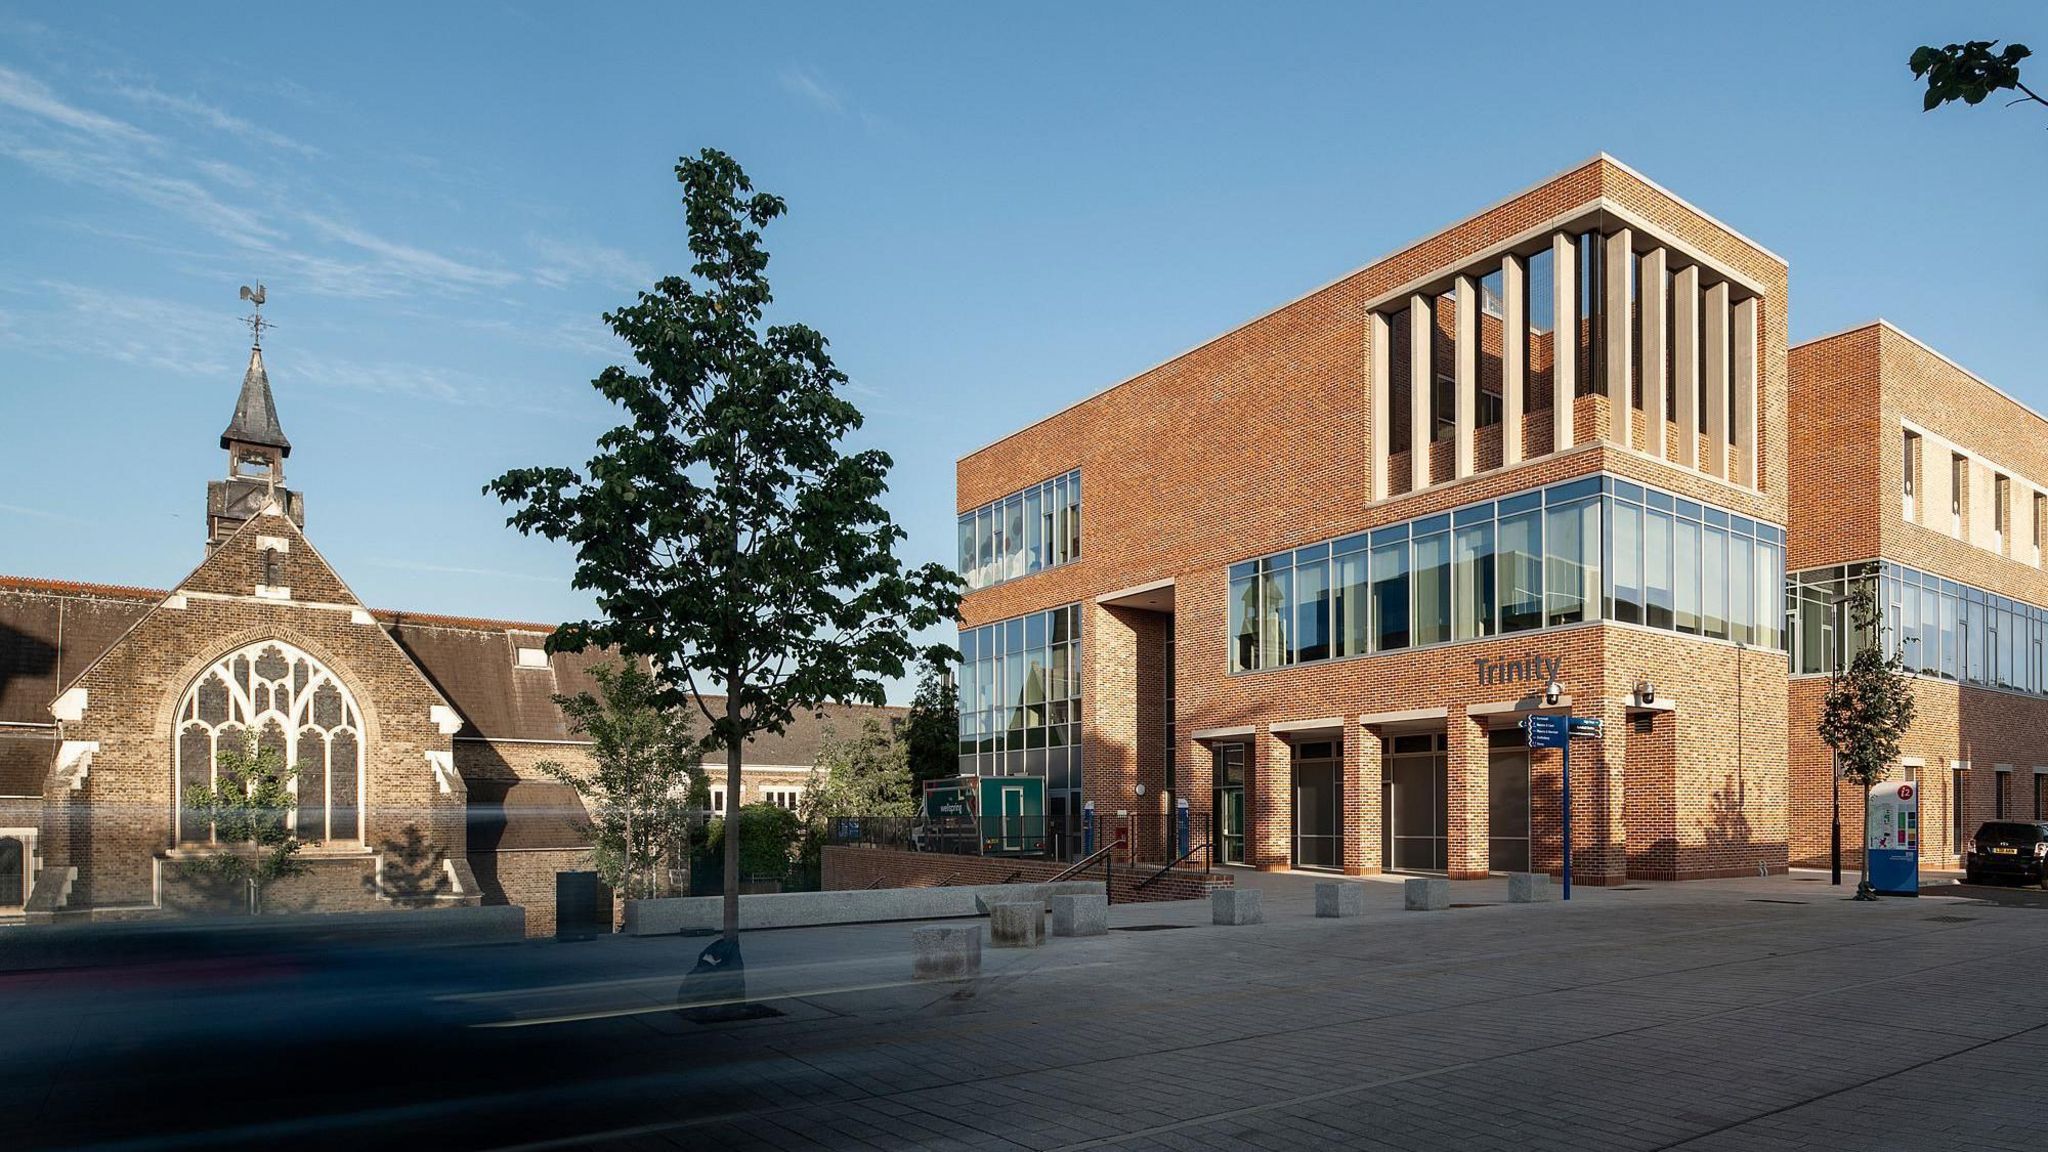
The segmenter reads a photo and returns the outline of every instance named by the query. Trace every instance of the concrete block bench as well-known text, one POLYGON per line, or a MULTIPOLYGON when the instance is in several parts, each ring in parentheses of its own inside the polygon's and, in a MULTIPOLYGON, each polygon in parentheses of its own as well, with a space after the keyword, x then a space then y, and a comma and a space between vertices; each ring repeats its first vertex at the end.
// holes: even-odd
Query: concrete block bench
POLYGON ((1107 931, 1107 898, 1102 895, 1056 895, 1051 898, 1052 918, 1052 932, 1054 936, 1072 937, 1105 935, 1107 931))
POLYGON ((1443 878, 1417 877, 1407 879, 1404 883, 1404 901, 1406 910, 1433 911, 1447 909, 1450 903, 1450 881, 1443 878))
POLYGON ((1319 918, 1361 917, 1365 911, 1365 889, 1361 884, 1330 881, 1315 884, 1315 915, 1319 918))
POLYGON ((981 930, 979 924, 964 926, 932 926, 913 929, 913 978, 917 980, 953 980, 978 977, 981 966, 981 930))
POLYGON ((1036 901, 996 903, 989 905, 990 942, 997 947, 1038 947, 1044 943, 1044 906, 1036 901))
POLYGON ((1543 873, 1510 873, 1508 879, 1508 900, 1512 903, 1544 902, 1553 899, 1553 889, 1550 875, 1543 873))
POLYGON ((1211 894, 1213 923, 1219 925, 1248 925, 1263 923, 1262 902, 1262 892, 1258 889, 1227 888, 1215 891, 1211 894))

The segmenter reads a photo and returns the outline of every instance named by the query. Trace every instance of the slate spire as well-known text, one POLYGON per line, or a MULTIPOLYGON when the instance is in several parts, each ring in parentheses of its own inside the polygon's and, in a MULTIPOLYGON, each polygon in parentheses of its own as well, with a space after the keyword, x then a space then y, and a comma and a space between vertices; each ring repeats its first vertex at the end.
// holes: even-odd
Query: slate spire
POLYGON ((221 434, 220 442, 222 449, 231 449, 236 444, 275 448, 280 456, 290 456, 291 446, 280 427, 270 386, 259 345, 253 347, 231 423, 221 434))

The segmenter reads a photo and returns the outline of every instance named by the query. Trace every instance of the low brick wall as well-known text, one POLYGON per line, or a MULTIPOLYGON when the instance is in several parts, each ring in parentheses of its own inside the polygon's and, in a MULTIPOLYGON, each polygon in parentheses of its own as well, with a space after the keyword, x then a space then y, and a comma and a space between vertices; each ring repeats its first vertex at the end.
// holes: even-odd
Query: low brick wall
MULTIPOLYGON (((828 892, 871 888, 909 888, 1017 883, 1043 883, 1066 869, 1066 865, 1048 861, 926 853, 858 846, 826 846, 822 851, 821 887, 828 892)), ((1133 868, 1119 865, 1109 891, 1113 903, 1201 899, 1217 889, 1233 887, 1233 879, 1227 874, 1178 869, 1139 890, 1137 883, 1157 871, 1157 866, 1133 868)), ((1101 870, 1092 868, 1083 879, 1101 880, 1101 870)))
MULTIPOLYGON (((739 927, 744 930, 915 920, 967 918, 987 915, 986 905, 1036 901, 1045 912, 1053 895, 1104 895, 1101 881, 1068 881, 1046 884, 1021 883, 988 885, 776 893, 741 895, 739 905, 739 927)), ((695 930, 716 930, 722 923, 722 898, 713 896, 624 901, 624 933, 634 936, 659 935, 695 930)))

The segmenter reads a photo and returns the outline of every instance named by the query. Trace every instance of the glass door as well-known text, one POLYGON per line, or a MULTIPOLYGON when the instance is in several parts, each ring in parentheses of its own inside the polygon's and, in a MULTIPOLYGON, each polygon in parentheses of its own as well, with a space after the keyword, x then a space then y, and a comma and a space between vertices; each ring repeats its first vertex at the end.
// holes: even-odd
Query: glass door
POLYGON ((1218 744, 1212 751, 1214 791, 1212 842, 1217 861, 1226 864, 1245 864, 1245 788, 1248 747, 1242 743, 1218 744))
POLYGON ((1297 869, 1336 869, 1341 867, 1342 817, 1341 790, 1341 764, 1335 743, 1324 741, 1296 745, 1293 750, 1293 805, 1294 827, 1293 863, 1297 869))
POLYGON ((1447 756, 1443 735, 1395 736, 1392 753, 1386 759, 1386 777, 1391 786, 1384 815, 1389 826, 1391 868, 1398 871, 1445 871, 1448 864, 1447 756))
POLYGON ((1024 789, 1020 787, 1006 787, 1001 791, 1001 833, 1003 850, 1007 852, 1021 851, 1024 845, 1024 789))
POLYGON ((1216 835, 1217 862, 1225 864, 1244 864, 1244 802, 1245 790, 1241 787, 1216 789, 1215 807, 1217 824, 1216 835))
POLYGON ((1489 756, 1489 870, 1497 872, 1530 872, 1530 773, 1529 754, 1526 749, 1495 748, 1489 756))

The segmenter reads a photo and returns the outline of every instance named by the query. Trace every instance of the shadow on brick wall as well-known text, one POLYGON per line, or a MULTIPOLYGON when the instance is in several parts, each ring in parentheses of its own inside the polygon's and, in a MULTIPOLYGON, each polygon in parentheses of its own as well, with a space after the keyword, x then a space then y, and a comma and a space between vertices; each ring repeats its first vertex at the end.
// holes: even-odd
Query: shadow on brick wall
POLYGON ((417 826, 408 824, 398 839, 386 839, 379 847, 382 857, 381 877, 374 873, 363 878, 362 885, 365 893, 373 899, 381 894, 395 907, 411 908, 428 906, 449 891, 444 850, 431 844, 417 826))

